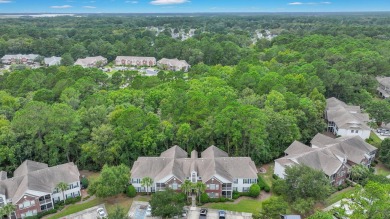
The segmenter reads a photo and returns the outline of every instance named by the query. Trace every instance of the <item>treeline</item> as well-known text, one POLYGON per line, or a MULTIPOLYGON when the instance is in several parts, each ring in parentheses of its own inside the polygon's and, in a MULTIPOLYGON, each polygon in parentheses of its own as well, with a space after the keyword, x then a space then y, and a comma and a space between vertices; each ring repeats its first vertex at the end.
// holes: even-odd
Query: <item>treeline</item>
MULTIPOLYGON (((97 69, 85 69, 78 67, 55 67, 8 72, 0 76, 0 167, 10 172, 25 159, 39 160, 53 165, 69 161, 75 161, 80 168, 99 169, 105 164, 113 165, 124 164, 130 165, 140 156, 157 155, 176 143, 189 152, 194 149, 200 151, 213 144, 223 149, 233 156, 250 156, 258 164, 269 162, 282 155, 284 150, 295 140, 306 142, 325 128, 323 117, 326 97, 334 96, 346 102, 363 106, 377 122, 390 122, 390 106, 389 101, 375 99, 376 86, 375 75, 389 75, 389 40, 362 36, 351 37, 347 35, 337 36, 330 34, 312 34, 308 29, 303 33, 291 32, 282 34, 271 41, 261 40, 252 46, 242 43, 249 39, 248 32, 237 34, 201 33, 194 38, 182 42, 166 36, 156 52, 174 54, 197 50, 204 54, 194 62, 188 76, 181 72, 160 72, 157 77, 142 77, 133 71, 115 72, 111 77, 97 69), (237 46, 237 50, 214 49, 222 44, 226 44, 229 49, 237 46), (189 50, 181 49, 188 46, 189 50), (203 45, 199 51, 198 45, 203 45)), ((116 25, 133 22, 124 18, 67 18, 63 20, 51 19, 11 19, 6 32, 0 31, 4 43, 15 38, 5 38, 15 33, 20 38, 29 38, 32 46, 35 39, 40 40, 43 48, 57 48, 72 53, 72 47, 87 48, 95 39, 105 41, 97 46, 119 43, 118 49, 129 49, 138 55, 147 55, 147 49, 155 49, 159 45, 150 46, 150 38, 159 41, 160 37, 137 35, 145 30, 133 32, 129 29, 118 29, 116 25), (42 25, 37 31, 38 37, 46 34, 46 38, 33 38, 15 23, 42 25), (93 24, 109 20, 113 22, 91 29, 74 29, 74 25, 80 25, 89 20, 93 24), (50 21, 61 25, 53 32, 44 29, 44 24, 50 21), (46 47, 42 44, 51 37, 66 40, 47 44, 53 47, 46 47), (145 48, 128 39, 137 34, 136 41, 145 41, 145 48), (54 37, 57 30, 65 35, 54 37)), ((349 27, 328 18, 311 18, 342 29, 349 27)), ((225 23, 243 22, 247 18, 233 17, 225 23)), ((194 18, 210 22, 220 18, 205 18, 194 18)), ((252 25, 251 21, 246 21, 247 26, 243 25, 242 30, 252 25)), ((311 19, 293 17, 292 21, 311 19)), ((386 28, 386 24, 378 27, 374 24, 373 28, 386 28)), ((101 52, 113 51, 102 48, 101 52)))

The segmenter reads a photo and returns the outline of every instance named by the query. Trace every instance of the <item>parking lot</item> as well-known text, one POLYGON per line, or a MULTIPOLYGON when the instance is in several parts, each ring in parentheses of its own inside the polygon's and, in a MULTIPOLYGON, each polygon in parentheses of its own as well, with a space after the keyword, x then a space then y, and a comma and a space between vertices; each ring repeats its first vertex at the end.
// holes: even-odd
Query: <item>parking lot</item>
MULTIPOLYGON (((252 219, 252 214, 248 213, 235 212, 229 211, 225 211, 226 213, 226 219, 252 219)), ((199 219, 200 215, 200 208, 191 208, 188 214, 188 219, 199 219)), ((206 218, 209 219, 219 219, 219 210, 212 209, 208 209, 207 215, 206 218)))
POLYGON ((97 209, 101 207, 102 208, 103 208, 106 213, 107 213, 106 209, 104 205, 105 204, 102 204, 82 211, 74 214, 63 217, 60 219, 95 219, 99 218, 98 216, 97 209))

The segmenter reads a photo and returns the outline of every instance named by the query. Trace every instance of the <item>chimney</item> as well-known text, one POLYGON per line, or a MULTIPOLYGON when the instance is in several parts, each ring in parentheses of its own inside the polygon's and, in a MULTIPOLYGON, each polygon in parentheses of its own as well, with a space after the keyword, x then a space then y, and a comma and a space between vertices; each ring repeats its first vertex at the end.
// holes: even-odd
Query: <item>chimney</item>
POLYGON ((197 159, 198 157, 198 152, 195 150, 194 149, 191 153, 191 159, 197 159))

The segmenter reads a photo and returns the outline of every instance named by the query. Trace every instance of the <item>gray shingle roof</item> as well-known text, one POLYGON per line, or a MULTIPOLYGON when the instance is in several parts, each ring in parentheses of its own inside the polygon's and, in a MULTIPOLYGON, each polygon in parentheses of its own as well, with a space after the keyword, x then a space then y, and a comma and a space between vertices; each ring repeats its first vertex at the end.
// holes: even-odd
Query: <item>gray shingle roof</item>
POLYGON ((390 77, 376 77, 376 79, 378 82, 379 83, 386 87, 390 88, 390 77))
POLYGON ((274 160, 283 166, 290 166, 296 164, 303 164, 318 170, 322 170, 326 175, 330 176, 337 172, 344 162, 344 161, 348 160, 358 164, 361 163, 364 158, 366 158, 366 154, 370 154, 378 149, 365 142, 360 136, 348 137, 342 137, 335 139, 333 139, 321 134, 317 134, 312 140, 312 144, 320 148, 312 148, 296 142, 292 143, 286 150, 287 156, 274 160), (304 146, 308 148, 307 150, 303 149, 304 146))
POLYGON ((362 113, 359 106, 351 106, 333 97, 326 100, 327 103, 326 108, 326 117, 328 121, 332 121, 336 124, 338 128, 351 129, 369 130, 370 129, 366 123, 370 120, 368 114, 362 113))
POLYGON ((202 158, 188 158, 188 155, 184 156, 185 151, 177 146, 173 146, 173 147, 162 153, 160 157, 139 157, 131 169, 131 178, 138 178, 151 177, 156 182, 170 175, 173 175, 180 180, 184 181, 190 176, 192 171, 196 171, 201 178, 204 183, 214 176, 218 175, 226 179, 231 181, 236 178, 257 178, 257 170, 253 161, 248 157, 228 157, 227 153, 214 146, 211 146, 202 152, 202 158))
POLYGON ((184 60, 178 60, 177 58, 173 59, 170 59, 164 58, 160 60, 159 59, 158 63, 164 65, 177 67, 181 69, 187 67, 191 66, 184 60))
POLYGON ((7 198, 11 198, 13 203, 17 202, 25 193, 27 190, 31 190, 36 191, 47 193, 52 193, 59 182, 71 183, 74 182, 79 181, 79 177, 80 175, 77 166, 72 163, 68 163, 56 166, 50 167, 45 164, 32 161, 26 161, 15 171, 16 175, 12 178, 0 181, 0 193, 5 195, 7 198), (44 166, 47 168, 40 168, 44 166))
POLYGON ((44 63, 49 66, 58 65, 60 65, 61 61, 62 58, 60 57, 51 56, 53 57, 45 58, 44 59, 44 63))

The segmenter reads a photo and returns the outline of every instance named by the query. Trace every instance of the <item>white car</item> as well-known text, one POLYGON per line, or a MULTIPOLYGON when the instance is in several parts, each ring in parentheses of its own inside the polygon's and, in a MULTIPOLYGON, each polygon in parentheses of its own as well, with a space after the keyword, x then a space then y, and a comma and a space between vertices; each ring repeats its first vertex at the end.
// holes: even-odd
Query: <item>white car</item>
POLYGON ((149 204, 146 210, 146 217, 148 217, 152 216, 152 210, 150 205, 149 204))
POLYGON ((102 208, 98 208, 97 211, 99 218, 101 218, 102 219, 107 217, 107 215, 104 209, 102 208))

